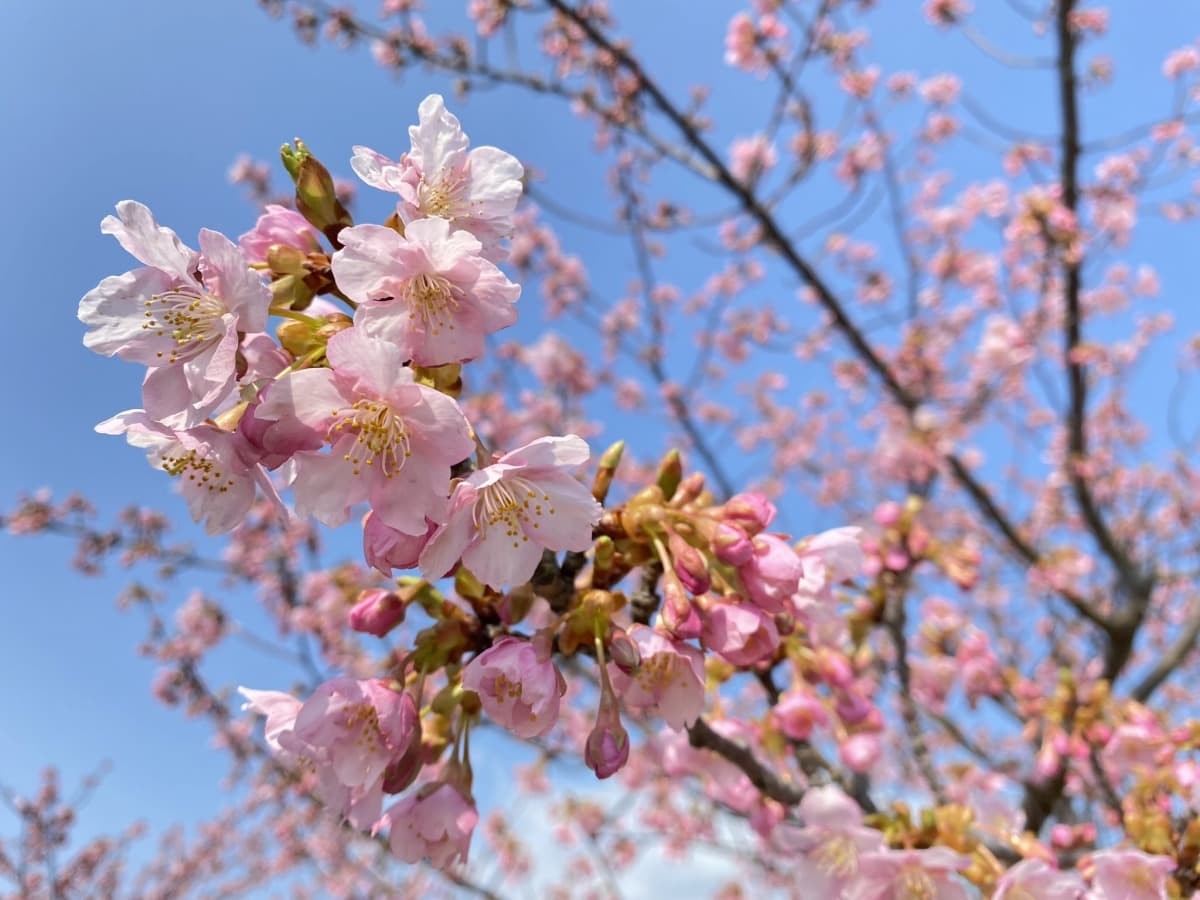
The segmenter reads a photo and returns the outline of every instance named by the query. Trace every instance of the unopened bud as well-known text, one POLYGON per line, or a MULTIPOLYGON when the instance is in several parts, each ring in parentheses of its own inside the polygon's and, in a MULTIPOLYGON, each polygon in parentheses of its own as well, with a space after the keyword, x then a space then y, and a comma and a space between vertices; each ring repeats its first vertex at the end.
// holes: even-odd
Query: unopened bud
POLYGON ((660 462, 656 478, 656 482, 665 500, 671 500, 682 479, 682 461, 678 450, 671 449, 660 462))
POLYGON ((751 492, 734 495, 723 507, 723 518, 728 522, 739 525, 748 535, 753 536, 765 530, 774 518, 776 513, 776 508, 763 494, 751 492))
POLYGON ((611 632, 608 645, 608 657, 626 675, 633 676, 641 666, 641 655, 637 645, 623 628, 614 627, 611 632))
POLYGON ((684 587, 692 594, 701 594, 708 590, 711 585, 711 579, 705 558, 699 550, 686 542, 677 533, 673 532, 668 536, 668 548, 674 564, 674 569, 684 587))
POLYGON ((358 632, 383 637, 394 628, 403 622, 405 615, 405 604, 397 594, 380 589, 369 589, 362 592, 349 614, 349 624, 351 629, 358 632))
POLYGON ((672 498, 672 506, 681 507, 696 500, 704 491, 706 482, 702 472, 693 472, 684 477, 679 484, 672 498))
POLYGON ((717 559, 724 563, 735 566, 740 566, 748 563, 754 554, 754 547, 746 532, 740 526, 727 522, 718 523, 711 544, 712 550, 717 559))
POLYGON ((620 720, 619 709, 615 698, 609 689, 602 692, 601 701, 596 723, 585 743, 585 762, 595 773, 598 779, 606 779, 620 770, 628 760, 630 747, 629 737, 620 720))

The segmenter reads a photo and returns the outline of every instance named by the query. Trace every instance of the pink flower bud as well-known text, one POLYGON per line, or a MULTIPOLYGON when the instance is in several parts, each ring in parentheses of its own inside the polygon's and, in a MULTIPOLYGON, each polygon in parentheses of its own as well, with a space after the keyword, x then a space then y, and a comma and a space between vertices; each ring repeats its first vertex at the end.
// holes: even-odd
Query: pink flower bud
POLYGON ((896 525, 902 519, 903 509, 900 504, 893 501, 886 501, 877 506, 874 512, 873 517, 875 522, 882 527, 890 527, 896 525))
POLYGON ((720 561, 735 566, 741 566, 749 561, 754 552, 754 548, 747 534, 739 526, 726 522, 718 523, 711 545, 713 552, 720 561))
POLYGON ((700 636, 701 622, 690 599, 677 579, 666 577, 662 581, 663 603, 660 612, 659 619, 661 626, 678 639, 687 640, 700 636))
POLYGON ((608 650, 609 659, 626 675, 633 676, 641 665, 641 655, 637 645, 623 628, 614 627, 609 639, 608 650))
POLYGON ((692 594, 701 594, 708 590, 711 585, 711 580, 703 554, 672 531, 668 540, 668 548, 674 564, 674 569, 684 587, 692 594))
POLYGON ((751 492, 734 495, 724 506, 723 515, 724 521, 739 525, 751 536, 758 534, 766 529, 774 519, 777 509, 763 494, 751 492))
POLYGON ((703 639, 706 645, 735 666, 748 667, 773 656, 779 645, 779 636, 772 617, 749 603, 742 604, 719 602, 712 605, 704 617, 703 639))
POLYGON ((628 734, 621 723, 618 704, 606 681, 602 695, 601 702, 595 726, 586 740, 584 757, 586 763, 595 773, 598 779, 606 779, 621 769, 628 760, 630 747, 628 734))
POLYGON ((807 691, 798 689, 786 692, 772 712, 776 726, 785 736, 798 741, 807 740, 816 726, 828 723, 828 716, 823 705, 817 697, 807 691))
POLYGON ((405 619, 405 606, 402 600, 394 593, 380 589, 370 589, 362 591, 357 602, 349 614, 349 625, 354 631, 383 637, 405 619))
POLYGON ((860 733, 851 735, 840 745, 839 750, 840 756, 844 764, 854 772, 864 773, 870 770, 880 758, 882 750, 880 739, 878 735, 873 733, 860 733))

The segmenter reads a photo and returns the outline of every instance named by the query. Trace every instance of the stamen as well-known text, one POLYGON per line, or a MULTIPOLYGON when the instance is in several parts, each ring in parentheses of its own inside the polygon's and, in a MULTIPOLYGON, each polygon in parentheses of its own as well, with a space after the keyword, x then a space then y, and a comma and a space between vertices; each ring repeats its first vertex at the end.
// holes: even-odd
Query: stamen
POLYGON ((161 468, 174 478, 184 476, 195 486, 203 488, 210 492, 224 493, 235 484, 220 467, 217 460, 200 455, 196 450, 186 450, 180 445, 175 455, 165 455, 160 458, 161 468))
POLYGON ((473 524, 484 540, 488 537, 489 530, 496 526, 502 526, 505 537, 511 540, 514 548, 529 540, 523 525, 529 525, 534 529, 539 529, 543 515, 553 516, 555 512, 549 495, 537 489, 527 480, 518 476, 508 476, 482 489, 472 512, 473 524))
MULTIPOLYGON (((141 330, 152 332, 158 337, 170 336, 176 344, 167 357, 167 363, 172 364, 192 357, 221 336, 221 329, 217 325, 227 310, 219 299, 196 288, 186 286, 153 295, 145 301, 145 320, 141 330)), ((159 351, 158 356, 163 357, 164 353, 159 351)))
POLYGON ((462 291, 442 276, 430 273, 423 273, 407 280, 401 290, 401 298, 407 303, 410 318, 423 320, 430 333, 436 335, 444 328, 455 331, 454 314, 459 306, 459 301, 462 291))
POLYGON ((377 458, 380 463, 380 469, 388 479, 400 471, 412 450, 403 419, 387 404, 379 400, 359 399, 350 407, 334 411, 334 420, 327 432, 326 439, 331 444, 336 443, 344 433, 356 434, 356 442, 342 458, 351 464, 355 475, 361 474, 363 467, 373 467, 377 458))

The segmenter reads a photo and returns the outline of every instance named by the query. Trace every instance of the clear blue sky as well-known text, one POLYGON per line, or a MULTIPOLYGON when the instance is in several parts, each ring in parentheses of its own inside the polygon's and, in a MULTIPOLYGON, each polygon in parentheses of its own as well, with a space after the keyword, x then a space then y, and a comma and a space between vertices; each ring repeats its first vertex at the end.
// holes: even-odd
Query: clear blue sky
MULTIPOLYGON (((85 352, 74 311, 79 297, 103 276, 131 268, 131 261, 97 226, 116 201, 130 196, 146 203, 190 244, 202 225, 237 235, 253 221, 250 208, 225 179, 230 162, 242 151, 271 160, 278 145, 298 133, 340 174, 347 174, 350 146, 361 143, 398 156, 420 99, 429 91, 451 92, 442 76, 413 72, 398 82, 378 69, 365 51, 312 50, 299 46, 286 25, 268 19, 251 0, 172 4, 156 0, 108 0, 102 3, 19 3, 5 11, 8 44, 0 62, 0 119, 6 126, 0 149, 0 222, 7 338, 0 359, 0 415, 11 427, 0 468, 0 505, 26 489, 83 490, 108 512, 133 502, 181 513, 184 507, 138 452, 91 431, 94 422, 138 402, 137 368, 85 352)), ((154 703, 147 688, 153 666, 133 655, 143 627, 139 617, 115 613, 111 597, 122 581, 77 578, 65 565, 70 549, 63 541, 0 538, 0 560, 8 576, 0 601, 0 781, 29 788, 42 764, 53 763, 78 776, 106 758, 116 765, 91 809, 92 825, 115 827, 138 815, 154 822, 193 821, 218 809, 222 759, 206 747, 207 730, 154 703)), ((602 164, 590 147, 588 134, 550 102, 501 92, 452 103, 476 143, 496 143, 545 171, 548 190, 579 208, 604 214, 608 203, 602 164)), ((612 4, 674 89, 695 81, 717 82, 716 110, 731 117, 721 128, 718 146, 754 129, 761 109, 743 99, 758 82, 721 67, 723 26, 738 3, 661 0, 612 4)), ((1124 7, 1113 13, 1119 86, 1107 96, 1107 111, 1086 125, 1096 131, 1162 105, 1166 90, 1157 70, 1162 51, 1194 37, 1197 23, 1184 4, 1158 4, 1152 21, 1124 7), (1122 65, 1140 56, 1142 71, 1122 65)), ((1017 120, 1034 102, 1049 127, 1052 109, 1040 83, 984 65, 960 40, 939 38, 912 24, 918 0, 888 5, 881 21, 889 28, 912 30, 913 40, 886 43, 882 60, 930 75, 947 68, 966 73, 969 92, 1017 120)), ((1164 302, 1194 324, 1195 254, 1153 254, 1164 275, 1164 302)), ((614 289, 629 276, 624 244, 567 228, 562 233, 614 289)), ((266 669, 228 656, 228 678, 252 683, 266 669)), ((524 303, 524 334, 537 331, 536 290, 524 303)), ((383 200, 364 187, 362 212, 383 211, 383 200)), ((1161 231, 1152 225, 1138 241, 1147 248, 1161 231)), ((689 289, 710 270, 694 278, 672 272, 689 289)))

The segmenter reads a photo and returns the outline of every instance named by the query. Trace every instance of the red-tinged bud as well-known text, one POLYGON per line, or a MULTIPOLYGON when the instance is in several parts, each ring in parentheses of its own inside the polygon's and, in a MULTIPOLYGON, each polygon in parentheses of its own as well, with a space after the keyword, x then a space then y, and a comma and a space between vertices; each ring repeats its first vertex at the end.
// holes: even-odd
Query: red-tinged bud
POLYGON ((698 637, 702 629, 702 623, 690 599, 678 580, 669 574, 662 580, 663 604, 660 613, 660 622, 663 627, 679 640, 686 640, 698 637))
POLYGON ((712 584, 704 556, 698 549, 689 544, 673 531, 668 537, 668 548, 674 564, 674 569, 684 587, 692 594, 700 594, 706 592, 712 584))
POLYGON ((596 723, 585 743, 585 762, 595 773, 598 779, 606 779, 620 770, 628 760, 630 748, 629 736, 621 723, 618 704, 609 686, 605 684, 596 723))
POLYGON ((382 637, 404 621, 405 614, 405 605, 402 599, 394 593, 380 589, 369 589, 362 592, 349 614, 349 626, 355 631, 382 637))
POLYGON ((742 566, 749 562, 754 553, 754 548, 747 533, 737 525, 723 521, 717 527, 711 544, 714 555, 722 562, 734 566, 742 566))
POLYGON ((635 675, 641 664, 641 655, 637 645, 623 628, 613 627, 608 641, 608 654, 611 661, 625 674, 629 676, 635 675))
POLYGON ((763 494, 751 492, 734 495, 723 507, 723 520, 739 525, 749 536, 757 535, 766 529, 774 519, 777 509, 763 494))
POLYGON ((382 786, 384 793, 395 794, 402 792, 414 783, 423 766, 425 751, 423 744, 420 718, 418 716, 413 739, 401 758, 388 766, 384 773, 382 786))
POLYGON ((835 688, 847 689, 854 679, 854 673, 850 662, 845 655, 834 651, 825 650, 818 655, 816 661, 817 674, 821 681, 835 688))

